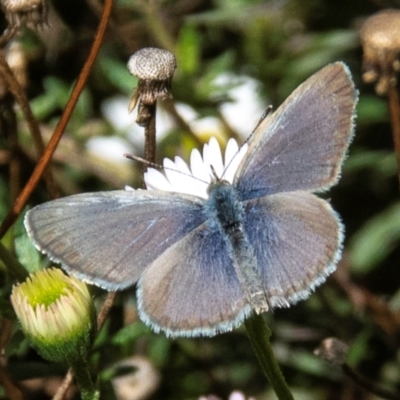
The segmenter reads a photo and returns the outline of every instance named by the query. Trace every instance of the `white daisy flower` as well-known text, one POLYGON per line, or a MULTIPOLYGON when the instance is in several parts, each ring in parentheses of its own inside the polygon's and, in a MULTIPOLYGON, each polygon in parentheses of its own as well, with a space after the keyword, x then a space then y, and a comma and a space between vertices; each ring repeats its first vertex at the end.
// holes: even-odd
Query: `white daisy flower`
POLYGON ((159 190, 190 194, 207 199, 208 198, 207 189, 212 180, 213 176, 211 165, 214 169, 217 177, 225 180, 232 184, 237 169, 247 151, 248 145, 244 144, 240 149, 237 143, 234 139, 230 139, 227 144, 225 152, 224 163, 219 145, 216 139, 212 137, 207 145, 205 144, 203 150, 203 158, 197 149, 192 150, 190 160, 190 168, 181 157, 175 157, 175 162, 166 158, 163 163, 164 169, 164 174, 150 167, 144 175, 144 179, 148 190, 159 190))

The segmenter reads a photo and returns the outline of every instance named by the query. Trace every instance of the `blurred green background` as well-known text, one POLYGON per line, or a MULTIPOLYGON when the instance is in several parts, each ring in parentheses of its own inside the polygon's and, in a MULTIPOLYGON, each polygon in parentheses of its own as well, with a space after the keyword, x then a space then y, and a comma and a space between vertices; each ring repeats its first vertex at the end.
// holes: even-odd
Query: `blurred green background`
MULTIPOLYGON (((372 87, 361 82, 362 51, 358 31, 365 18, 385 8, 400 8, 400 0, 270 0, 190 0, 150 1, 116 0, 108 31, 95 66, 54 158, 52 167, 61 195, 91 191, 121 189, 126 184, 139 187, 142 166, 124 159, 123 153, 143 154, 143 129, 135 125, 135 113, 128 115, 127 108, 137 80, 128 73, 126 62, 136 50, 150 46, 165 48, 176 54, 178 66, 173 82, 173 100, 159 103, 157 161, 180 154, 187 161, 192 147, 199 147, 215 134, 222 145, 232 136, 243 142, 252 131, 266 106, 271 104, 276 108, 305 79, 328 63, 341 60, 349 66, 360 94, 356 132, 339 184, 325 195, 342 217, 347 230, 344 255, 337 272, 307 300, 289 309, 278 309, 267 316, 277 357, 296 399, 335 400, 370 400, 379 398, 357 387, 339 368, 329 365, 312 354, 323 338, 335 336, 350 346, 348 363, 364 376, 391 391, 400 393, 400 207, 396 160, 386 99, 377 97, 372 87)), ((147 378, 157 390, 142 399, 195 399, 212 394, 226 400, 235 389, 260 400, 276 398, 262 373, 243 328, 214 338, 169 340, 162 334, 156 335, 137 320, 133 290, 121 293, 110 317, 97 339, 93 360, 103 373, 105 399, 114 399, 109 380, 115 372, 114 363, 133 356, 143 361, 154 375, 132 384, 131 399, 139 399, 140 386, 147 378)), ((50 4, 49 27, 36 31, 25 28, 15 40, 25 61, 26 92, 45 139, 49 138, 59 118, 74 82, 87 56, 100 16, 102 4, 95 0, 53 0, 50 4)), ((0 218, 4 218, 15 197, 31 173, 37 159, 29 132, 20 110, 16 108, 18 147, 13 150, 7 128, 14 111, 12 99, 6 94, 0 101, 0 218), (10 174, 10 154, 17 158, 18 174, 10 174)), ((65 367, 45 362, 28 346, 15 325, 13 334, 5 349, 8 371, 24 388, 27 399, 49 398, 49 386, 65 373, 65 367)), ((34 250, 19 221, 1 242, 15 251, 22 264, 32 272, 50 264, 34 250)), ((12 281, 3 268, 1 278, 1 317, 10 318, 9 295, 12 281)), ((42 183, 33 194, 29 207, 50 199, 42 183)), ((93 293, 100 302, 105 294, 94 288, 93 293)))

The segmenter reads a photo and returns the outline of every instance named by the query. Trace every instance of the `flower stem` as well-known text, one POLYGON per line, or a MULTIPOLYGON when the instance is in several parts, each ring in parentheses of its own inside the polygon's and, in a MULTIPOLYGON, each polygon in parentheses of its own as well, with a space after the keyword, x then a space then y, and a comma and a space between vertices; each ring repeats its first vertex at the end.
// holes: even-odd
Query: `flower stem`
POLYGON ((293 395, 292 395, 280 369, 274 354, 269 340, 271 333, 263 318, 263 316, 254 314, 245 321, 246 330, 254 350, 263 370, 270 382, 279 400, 294 400, 293 395))
POLYGON ((4 264, 10 274, 16 279, 20 282, 25 281, 29 274, 25 269, 6 247, 0 242, 0 259, 4 264))
POLYGON ((150 162, 155 163, 156 155, 156 103, 150 105, 146 105, 150 118, 148 123, 145 128, 145 139, 144 158, 150 162))
POLYGON ((82 400, 100 400, 100 393, 93 381, 87 364, 84 360, 80 360, 76 362, 71 362, 70 364, 73 370, 76 381, 81 391, 82 400))
POLYGON ((398 168, 398 179, 400 184, 400 114, 399 95, 396 87, 390 87, 388 95, 389 107, 392 130, 395 152, 397 158, 398 168))

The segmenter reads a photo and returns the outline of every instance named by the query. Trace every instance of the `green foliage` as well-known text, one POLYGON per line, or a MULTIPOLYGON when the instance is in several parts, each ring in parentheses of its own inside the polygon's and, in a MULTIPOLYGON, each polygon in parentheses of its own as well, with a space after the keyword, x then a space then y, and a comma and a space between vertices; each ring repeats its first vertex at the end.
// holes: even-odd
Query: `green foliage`
POLYGON ((367 273, 378 266, 387 258, 390 253, 396 246, 400 239, 400 204, 397 203, 369 220, 352 238, 349 248, 352 257, 351 260, 352 271, 356 273, 363 274, 367 273))
POLYGON ((194 26, 190 25, 186 25, 182 27, 177 43, 176 53, 177 63, 179 67, 178 73, 184 75, 192 75, 198 72, 200 67, 200 61, 201 37, 194 26))

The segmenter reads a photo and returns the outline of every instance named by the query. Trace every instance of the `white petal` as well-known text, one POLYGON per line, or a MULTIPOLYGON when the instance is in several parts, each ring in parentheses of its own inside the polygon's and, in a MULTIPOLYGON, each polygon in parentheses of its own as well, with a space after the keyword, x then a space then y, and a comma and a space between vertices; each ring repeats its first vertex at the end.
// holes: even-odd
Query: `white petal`
POLYGON ((225 179, 232 184, 237 170, 248 149, 248 145, 246 142, 235 155, 228 165, 224 175, 224 179, 225 179))
POLYGON ((185 161, 180 157, 179 156, 175 156, 174 162, 176 167, 175 169, 184 173, 187 174, 191 175, 190 169, 189 168, 185 161))
POLYGON ((190 162, 192 174, 195 179, 198 192, 198 195, 203 198, 208 198, 207 189, 208 185, 212 179, 209 174, 209 170, 204 166, 203 160, 200 153, 197 149, 193 149, 191 153, 191 164, 190 162))
POLYGON ((182 192, 183 188, 181 184, 181 173, 177 171, 177 168, 175 164, 172 160, 165 158, 163 162, 164 170, 166 176, 172 187, 172 191, 178 192, 182 192))
POLYGON ((246 400, 246 399, 243 393, 242 393, 238 391, 235 391, 231 393, 229 397, 229 400, 246 400))
POLYGON ((198 150, 194 149, 191 154, 191 170, 181 157, 175 157, 175 162, 168 159, 164 159, 164 171, 165 175, 150 167, 144 175, 145 182, 148 189, 155 189, 190 194, 204 198, 208 198, 207 189, 209 184, 213 176, 210 165, 213 167, 218 178, 222 178, 232 183, 237 169, 247 150, 247 143, 239 149, 236 141, 232 139, 228 141, 225 153, 225 167, 223 162, 219 145, 216 139, 212 137, 207 145, 205 144, 203 150, 203 160, 198 150))
POLYGON ((193 183, 193 178, 187 165, 180 157, 176 157, 174 162, 166 158, 164 161, 165 174, 172 187, 172 191, 180 193, 184 193, 197 195, 196 191, 196 187, 193 183))
POLYGON ((238 151, 239 149, 239 147, 235 139, 232 138, 228 140, 225 151, 225 158, 224 160, 225 166, 226 169, 238 151))
POLYGON ((192 174, 187 165, 180 157, 175 157, 175 164, 180 174, 180 187, 182 187, 182 193, 192 194, 194 195, 203 197, 202 195, 201 188, 199 191, 198 180, 192 174))
POLYGON ((190 163, 191 167, 191 171, 193 176, 201 180, 208 182, 210 182, 210 178, 200 153, 198 149, 193 149, 191 153, 190 163))
POLYGON ((212 165, 216 173, 219 178, 221 177, 224 171, 224 167, 223 163, 222 156, 219 144, 216 138, 212 137, 209 142, 208 152, 209 164, 210 165, 212 165))
POLYGON ((211 164, 210 147, 208 143, 206 143, 203 147, 203 156, 204 170, 207 175, 207 180, 210 183, 214 176, 211 169, 211 164))
POLYGON ((203 147, 203 161, 205 169, 207 172, 208 175, 209 165, 209 159, 208 155, 209 151, 209 146, 207 142, 203 147))
POLYGON ((154 190, 173 191, 173 188, 170 183, 164 175, 159 171, 153 168, 148 168, 148 169, 144 174, 144 180, 146 184, 147 189, 150 190, 154 190))

